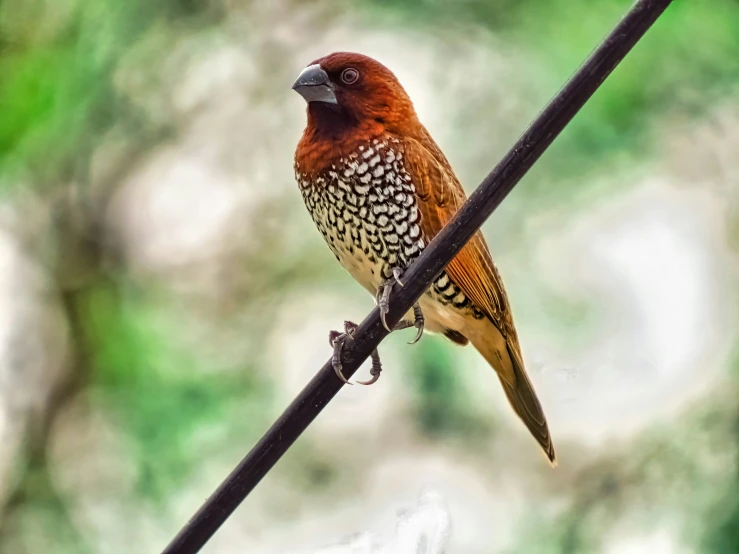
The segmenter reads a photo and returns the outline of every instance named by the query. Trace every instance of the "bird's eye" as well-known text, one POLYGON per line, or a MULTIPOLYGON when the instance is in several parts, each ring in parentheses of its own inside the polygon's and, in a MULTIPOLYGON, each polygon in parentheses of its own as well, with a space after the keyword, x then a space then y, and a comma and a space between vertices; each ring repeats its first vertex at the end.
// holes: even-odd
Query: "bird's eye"
POLYGON ((347 68, 342 71, 341 75, 341 79, 344 84, 350 85, 355 83, 359 78, 359 73, 357 69, 351 68, 347 68))

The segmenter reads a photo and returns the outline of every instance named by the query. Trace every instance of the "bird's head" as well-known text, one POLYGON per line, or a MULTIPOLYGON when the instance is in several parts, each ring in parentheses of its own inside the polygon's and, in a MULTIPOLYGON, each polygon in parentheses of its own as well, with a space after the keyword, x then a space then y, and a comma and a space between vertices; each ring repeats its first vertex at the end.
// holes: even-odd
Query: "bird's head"
POLYGON ((308 126, 327 138, 341 139, 347 132, 369 136, 386 132, 406 135, 417 123, 417 117, 410 98, 393 73, 386 67, 370 57, 351 52, 337 52, 316 60, 309 64, 300 74, 292 87, 308 102, 308 126))

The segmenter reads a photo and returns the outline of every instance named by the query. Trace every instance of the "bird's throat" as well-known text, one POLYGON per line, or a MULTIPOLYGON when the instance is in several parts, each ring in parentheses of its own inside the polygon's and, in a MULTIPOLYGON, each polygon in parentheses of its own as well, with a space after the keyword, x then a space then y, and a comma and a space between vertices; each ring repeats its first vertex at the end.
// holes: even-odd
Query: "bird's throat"
POLYGON ((339 106, 317 102, 311 102, 308 106, 308 122, 298 147, 296 161, 307 171, 317 173, 327 168, 337 160, 346 157, 357 150, 359 145, 370 143, 374 138, 382 137, 385 133, 384 126, 376 121, 359 121, 339 106))

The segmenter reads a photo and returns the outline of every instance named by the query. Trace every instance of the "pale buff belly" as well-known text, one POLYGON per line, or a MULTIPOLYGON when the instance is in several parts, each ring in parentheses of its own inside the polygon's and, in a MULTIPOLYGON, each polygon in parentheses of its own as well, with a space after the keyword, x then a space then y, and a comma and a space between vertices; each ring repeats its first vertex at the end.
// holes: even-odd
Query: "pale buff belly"
MULTIPOLYGON (((426 332, 437 333, 443 333, 448 329, 460 332, 464 334, 471 320, 475 319, 472 309, 468 306, 456 307, 450 302, 442 302, 442 294, 432 286, 419 300, 424 317, 426 332)), ((366 290, 374 297, 382 282, 386 264, 381 261, 372 263, 364 251, 355 248, 351 253, 345 244, 329 244, 343 268, 366 290)), ((414 321, 414 316, 411 309, 404 315, 403 320, 414 321)))
MULTIPOLYGON (((384 279, 390 276, 393 268, 405 269, 422 251, 426 244, 421 225, 421 217, 412 180, 402 164, 402 153, 391 150, 394 143, 375 140, 369 148, 363 147, 322 174, 310 179, 296 166, 296 175, 307 207, 316 225, 339 262, 373 297, 384 279)), ((444 272, 420 300, 427 331, 442 332, 449 330, 464 332, 466 318, 478 319, 482 316, 444 272)), ((412 321, 412 312, 403 317, 412 321)))

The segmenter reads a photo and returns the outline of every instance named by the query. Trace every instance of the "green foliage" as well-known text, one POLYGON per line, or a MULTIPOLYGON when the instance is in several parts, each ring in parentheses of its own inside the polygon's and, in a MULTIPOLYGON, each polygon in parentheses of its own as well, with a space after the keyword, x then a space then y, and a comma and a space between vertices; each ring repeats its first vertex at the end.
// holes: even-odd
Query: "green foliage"
MULTIPOLYGON (((650 115, 669 114, 701 115, 713 107, 715 98, 735 93, 739 82, 739 10, 733 0, 718 0, 714 2, 675 2, 671 6, 572 122, 527 178, 527 202, 533 198, 544 203, 563 198, 563 186, 576 186, 580 191, 595 183, 581 178, 596 173, 600 174, 618 164, 631 163, 633 157, 644 160, 649 154, 650 115), (552 187, 553 178, 561 182, 552 187)), ((620 0, 597 0, 593 1, 553 0, 496 1, 466 0, 462 2, 390 0, 376 0, 360 4, 383 23, 406 27, 409 21, 442 31, 453 24, 486 27, 508 44, 525 48, 528 61, 519 69, 527 75, 526 87, 537 87, 540 106, 544 105, 630 6, 631 2, 620 0)))
POLYGON ((470 396, 463 379, 464 367, 459 367, 457 352, 450 352, 456 347, 445 344, 440 338, 431 339, 427 337, 423 344, 414 350, 413 355, 408 357, 412 387, 416 394, 413 410, 414 419, 417 423, 421 432, 430 436, 446 438, 465 438, 483 436, 490 432, 490 424, 469 403, 470 396))
POLYGON ((62 554, 89 554, 93 552, 75 524, 66 503, 68 499, 59 493, 50 474, 50 469, 43 460, 33 459, 29 463, 23 485, 15 494, 10 503, 6 506, 8 512, 15 508, 9 518, 6 513, 0 529, 0 552, 20 554, 30 554, 34 552, 51 552, 62 554))
MULTIPOLYGON (((707 511, 704 518, 705 526, 702 539, 702 554, 726 554, 739 552, 739 498, 736 493, 739 489, 739 458, 735 464, 733 479, 722 488, 720 496, 707 511)), ((739 436, 739 415, 735 415, 731 429, 733 438, 739 436)), ((732 377, 732 383, 736 386, 739 362, 735 352, 732 377)))
POLYGON ((161 315, 173 312, 173 307, 160 304, 156 299, 121 298, 116 287, 104 283, 90 291, 81 302, 87 348, 91 355, 93 389, 131 438, 140 466, 140 494, 156 499, 163 499, 184 479, 188 477, 192 468, 204 460, 204 445, 217 451, 227 446, 226 437, 216 433, 214 438, 197 438, 211 427, 233 420, 235 412, 246 425, 239 432, 250 436, 263 428, 271 397, 269 385, 261 381, 254 367, 220 367, 175 342, 177 322, 161 315))
MULTIPOLYGON (((591 100, 563 134, 540 171, 556 170, 559 174, 572 173, 573 168, 599 168, 601 163, 626 151, 635 156, 649 155, 649 149, 645 148, 650 116, 668 113, 694 114, 712 108, 710 100, 718 93, 729 94, 739 79, 739 13, 734 2, 719 2, 712 3, 677 2, 673 4, 591 100)), ((627 7, 623 2, 617 2, 618 10, 599 10, 592 4, 580 11, 591 14, 585 23, 579 17, 571 17, 573 6, 569 3, 555 2, 559 9, 552 9, 552 18, 538 18, 525 36, 537 51, 545 56, 544 65, 551 69, 553 83, 558 83, 570 73, 615 21, 617 12, 627 7), (555 17, 556 13, 571 15, 567 21, 555 17), (557 39, 567 35, 567 42, 557 39)))
POLYGON ((727 498, 717 506, 710 519, 714 524, 710 528, 704 539, 702 553, 705 554, 729 554, 739 552, 739 500, 736 496, 736 491, 739 490, 739 479, 737 479, 730 488, 730 492, 727 498))
POLYGON ((14 2, 0 5, 0 125, 0 185, 13 185, 18 180, 52 183, 84 171, 87 158, 101 133, 116 121, 116 113, 126 107, 114 92, 113 79, 119 58, 140 36, 163 18, 174 15, 189 15, 192 10, 191 2, 183 0, 169 0, 164 2, 97 0, 70 0, 67 19, 54 25, 58 27, 51 37, 32 32, 35 26, 51 25, 50 20, 60 15, 53 10, 42 10, 36 2, 14 2))

